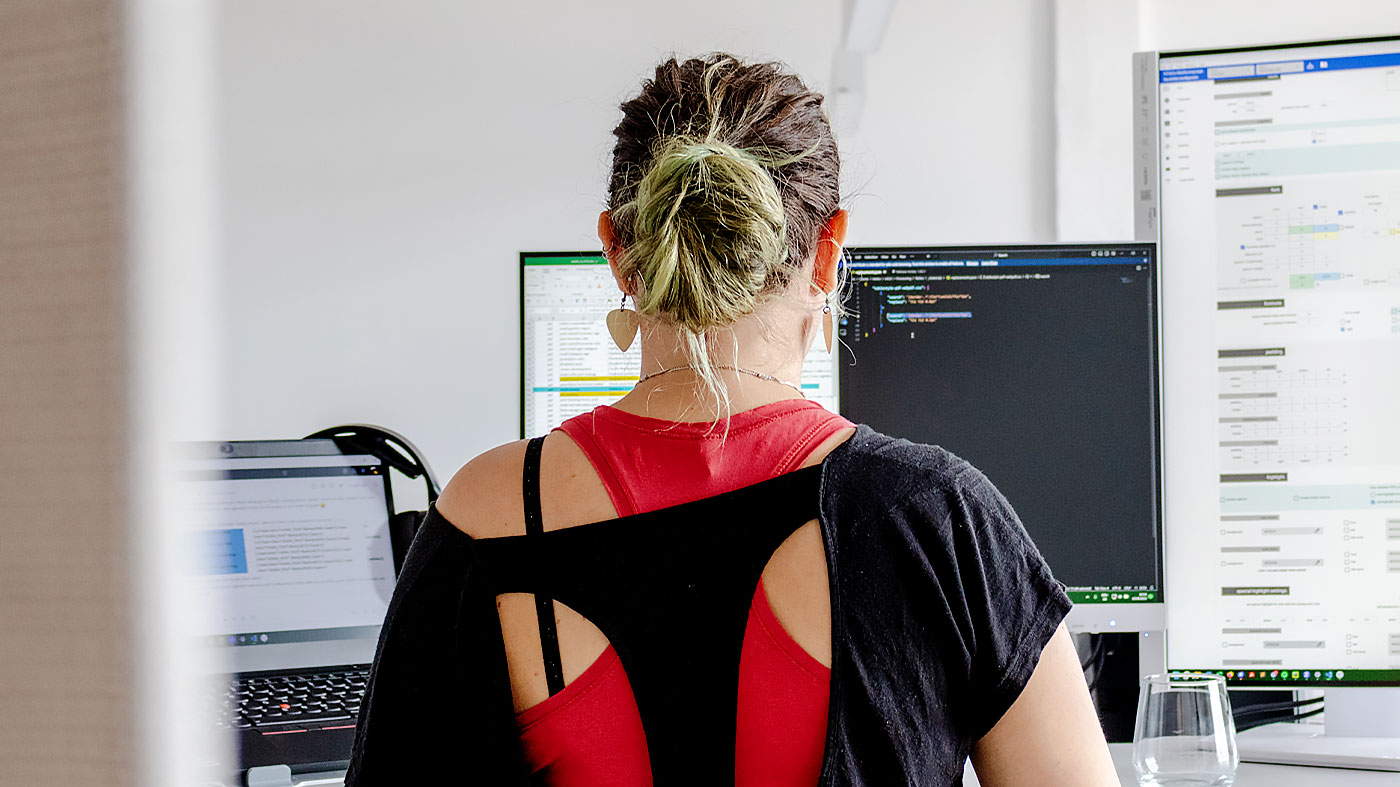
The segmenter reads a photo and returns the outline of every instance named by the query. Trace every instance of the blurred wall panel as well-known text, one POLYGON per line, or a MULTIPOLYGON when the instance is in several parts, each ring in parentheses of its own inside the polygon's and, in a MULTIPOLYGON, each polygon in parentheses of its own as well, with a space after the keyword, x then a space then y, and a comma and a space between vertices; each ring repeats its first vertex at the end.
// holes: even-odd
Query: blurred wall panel
POLYGON ((127 274, 123 250, 122 21, 120 5, 102 0, 8 0, 0 5, 0 312, 0 784, 135 784, 135 734, 129 720, 139 701, 131 689, 134 669, 127 497, 127 274))

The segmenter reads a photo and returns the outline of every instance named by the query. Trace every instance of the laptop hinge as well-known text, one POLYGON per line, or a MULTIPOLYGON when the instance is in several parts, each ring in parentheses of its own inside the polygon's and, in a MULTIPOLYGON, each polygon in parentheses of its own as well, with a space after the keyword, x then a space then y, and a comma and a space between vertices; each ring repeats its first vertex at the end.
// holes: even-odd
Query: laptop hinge
POLYGON ((247 772, 245 783, 247 787, 293 787, 291 767, 284 764, 251 767, 247 772))

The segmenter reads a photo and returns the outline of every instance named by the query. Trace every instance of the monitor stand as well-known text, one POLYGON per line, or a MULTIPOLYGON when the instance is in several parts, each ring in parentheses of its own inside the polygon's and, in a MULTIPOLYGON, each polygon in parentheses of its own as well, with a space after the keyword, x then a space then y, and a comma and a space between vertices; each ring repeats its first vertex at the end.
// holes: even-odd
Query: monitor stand
POLYGON ((1391 771, 1400 771, 1400 688, 1327 688, 1325 692, 1325 725, 1305 724, 1271 724, 1238 734, 1238 746, 1241 760, 1253 762, 1391 771))

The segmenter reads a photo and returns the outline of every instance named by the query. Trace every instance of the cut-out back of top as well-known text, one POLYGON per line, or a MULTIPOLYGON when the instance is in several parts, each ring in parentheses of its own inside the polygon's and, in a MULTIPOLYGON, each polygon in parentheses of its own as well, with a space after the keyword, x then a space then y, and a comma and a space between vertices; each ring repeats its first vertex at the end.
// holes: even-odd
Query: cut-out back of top
MULTIPOLYGON (((819 464, 727 494, 670 508, 548 532, 529 525, 526 535, 476 540, 485 583, 492 594, 530 593, 565 604, 596 625, 616 650, 632 687, 646 737, 653 779, 656 784, 719 784, 733 781, 739 665, 748 613, 762 571, 777 548, 800 527, 818 516, 821 470, 819 464)), ((534 505, 538 506, 538 446, 525 474, 527 523, 530 519, 530 476, 534 474, 534 505)))
POLYGON ((346 783, 356 787, 459 781, 526 786, 530 780, 521 763, 506 656, 495 597, 504 593, 544 593, 576 609, 612 640, 632 682, 648 741, 655 781, 664 785, 725 784, 733 780, 737 667, 747 606, 766 561, 787 535, 815 516, 820 525, 831 600, 832 683, 820 784, 841 787, 912 784, 946 787, 958 784, 969 750, 1009 709, 1030 679, 1042 651, 1071 605, 1006 501, 979 471, 942 449, 896 440, 863 426, 816 465, 714 497, 600 523, 549 531, 538 537, 473 538, 432 509, 414 539, 390 605, 360 717, 346 783))
MULTIPOLYGON (((556 429, 577 447, 596 473, 619 516, 660 509, 724 493, 790 472, 808 461, 813 452, 855 425, 807 400, 785 400, 733 414, 723 430, 710 423, 679 423, 601 406, 567 420, 556 429)), ((830 669, 778 620, 763 589, 774 566, 769 562, 750 608, 740 664, 736 738, 735 785, 816 784, 828 730, 830 669)), ((550 634, 552 601, 537 595, 537 627, 546 670, 534 682, 549 690, 548 698, 517 714, 523 763, 536 781, 545 784, 652 784, 647 745, 633 692, 614 649, 609 645, 575 681, 559 690, 563 676, 552 671, 561 663, 550 634)), ((790 538, 772 558, 777 561, 791 545, 775 575, 785 609, 805 636, 815 634, 808 626, 818 626, 822 639, 829 639, 829 610, 821 609, 821 620, 811 619, 813 599, 794 600, 793 593, 821 597, 817 607, 826 607, 827 583, 819 530, 811 527, 813 540, 790 538), (803 581, 791 576, 796 565, 802 565, 803 581)), ((809 646, 829 653, 829 643, 812 641, 809 646)), ((529 660, 523 667, 538 669, 540 660, 519 654, 529 660)), ((537 500, 536 489, 524 489, 526 500, 537 500)), ((527 523, 535 519, 535 511, 525 511, 527 523)), ((534 461, 527 445, 526 463, 534 461)))

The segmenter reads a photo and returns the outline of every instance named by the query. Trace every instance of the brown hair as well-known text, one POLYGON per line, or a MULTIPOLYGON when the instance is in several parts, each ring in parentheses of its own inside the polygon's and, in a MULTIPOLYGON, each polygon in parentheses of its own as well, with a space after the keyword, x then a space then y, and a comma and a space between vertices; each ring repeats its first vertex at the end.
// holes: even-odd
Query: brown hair
POLYGON ((620 105, 624 116, 616 128, 608 202, 619 247, 618 264, 623 277, 640 279, 638 310, 687 328, 702 352, 704 331, 731 323, 753 311, 763 297, 785 288, 814 253, 824 225, 839 209, 839 156, 821 96, 778 63, 745 63, 725 53, 661 63, 636 97, 620 105))

